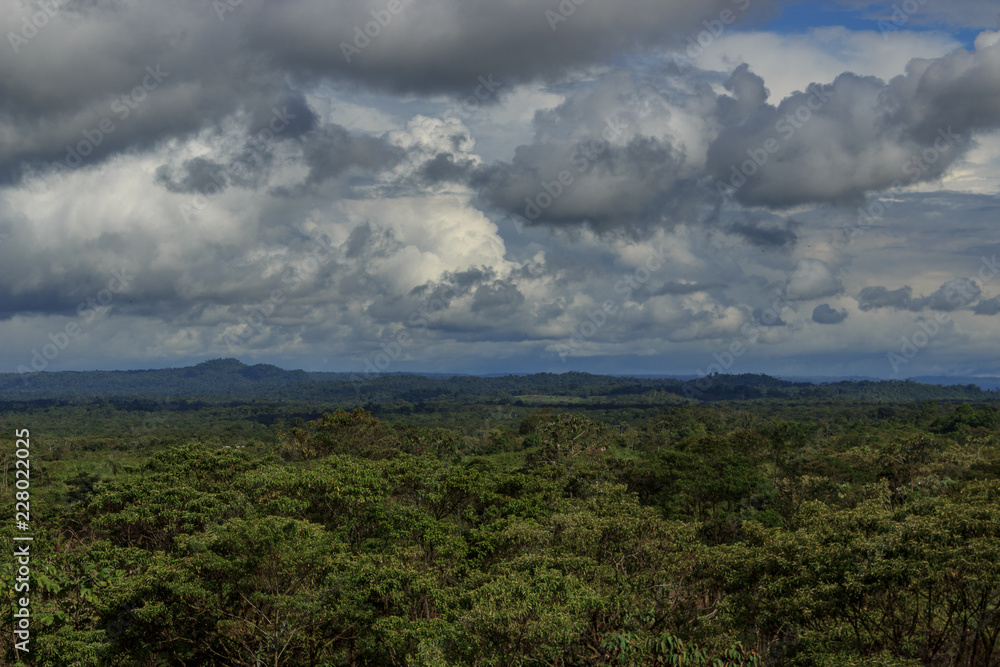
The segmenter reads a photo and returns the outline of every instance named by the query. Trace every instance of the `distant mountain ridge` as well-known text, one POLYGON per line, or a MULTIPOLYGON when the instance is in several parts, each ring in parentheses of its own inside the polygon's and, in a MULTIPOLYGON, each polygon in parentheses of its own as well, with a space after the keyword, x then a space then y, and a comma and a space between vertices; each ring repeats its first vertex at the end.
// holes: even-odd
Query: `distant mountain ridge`
MULTIPOLYGON (((946 386, 967 385, 972 384, 984 389, 995 389, 1000 388, 1000 377, 984 376, 914 376, 899 381, 908 382, 914 382, 922 384, 946 386)), ((834 377, 826 376, 786 376, 782 375, 775 377, 796 382, 807 382, 813 384, 828 384, 849 381, 862 382, 860 381, 875 382, 885 381, 878 378, 863 376, 834 377)))
POLYGON ((940 378, 927 378, 931 382, 821 379, 819 383, 790 379, 780 379, 761 374, 719 375, 703 378, 652 377, 595 375, 581 372, 495 375, 488 376, 400 373, 374 375, 286 370, 270 364, 247 365, 232 358, 206 361, 190 367, 167 369, 118 371, 67 371, 34 373, 24 377, 16 373, 0 373, 0 400, 10 401, 46 399, 77 400, 171 397, 274 401, 325 401, 354 404, 464 400, 511 403, 518 396, 602 397, 610 401, 626 402, 629 397, 665 397, 673 394, 678 402, 688 398, 707 400, 748 400, 762 398, 856 398, 860 400, 986 400, 997 396, 970 382, 955 386, 941 386, 940 378))
POLYGON ((105 395, 175 395, 180 394, 225 395, 237 391, 266 386, 273 388, 289 388, 311 382, 310 374, 302 370, 286 370, 269 364, 246 365, 236 359, 219 359, 202 362, 194 366, 171 369, 113 371, 73 371, 41 372, 23 376, 18 373, 0 373, 0 397, 59 396, 70 394, 105 395))

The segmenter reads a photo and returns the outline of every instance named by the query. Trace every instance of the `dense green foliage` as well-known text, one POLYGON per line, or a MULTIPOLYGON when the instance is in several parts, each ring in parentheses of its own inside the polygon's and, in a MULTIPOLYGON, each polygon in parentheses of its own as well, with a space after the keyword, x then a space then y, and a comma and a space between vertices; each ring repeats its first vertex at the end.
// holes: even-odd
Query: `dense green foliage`
MULTIPOLYGON (((609 395, 544 410, 516 404, 521 391, 502 400, 428 402, 421 411, 398 401, 339 410, 329 404, 102 399, 92 402, 25 401, 3 405, 0 427, 32 431, 33 664, 53 666, 238 665, 895 665, 985 666, 1000 664, 1000 416, 997 403, 822 401, 781 394, 778 399, 700 403, 660 394, 660 403, 630 408, 608 405, 609 395)), ((0 492, 6 517, 14 514, 13 486, 0 492)), ((11 642, 5 641, 0 662, 16 664, 11 642)), ((0 532, 11 545, 11 521, 4 521, 0 532)))

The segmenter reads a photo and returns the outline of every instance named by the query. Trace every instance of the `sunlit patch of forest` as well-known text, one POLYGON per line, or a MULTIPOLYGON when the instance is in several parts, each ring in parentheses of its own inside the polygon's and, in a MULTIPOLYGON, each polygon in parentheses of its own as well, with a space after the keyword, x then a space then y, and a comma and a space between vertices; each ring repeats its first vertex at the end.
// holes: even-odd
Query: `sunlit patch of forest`
MULTIPOLYGON (((549 378, 470 391, 458 380, 453 391, 324 401, 307 398, 160 397, 10 398, 0 405, 0 424, 12 445, 14 428, 31 429, 33 553, 31 664, 51 666, 255 665, 322 666, 387 665, 603 665, 984 666, 1000 663, 1000 400, 974 388, 930 389, 873 383, 823 395, 805 387, 766 396, 737 382, 717 385, 749 398, 694 400, 666 387, 624 382, 602 392, 577 379, 558 389, 549 378)), ((14 516, 13 447, 4 445, 3 517, 14 516)), ((13 573, 5 568, 6 628, 12 627, 13 573)), ((18 665, 12 642, 3 641, 3 664, 18 665)), ((0 532, 11 545, 13 522, 4 520, 0 532)))

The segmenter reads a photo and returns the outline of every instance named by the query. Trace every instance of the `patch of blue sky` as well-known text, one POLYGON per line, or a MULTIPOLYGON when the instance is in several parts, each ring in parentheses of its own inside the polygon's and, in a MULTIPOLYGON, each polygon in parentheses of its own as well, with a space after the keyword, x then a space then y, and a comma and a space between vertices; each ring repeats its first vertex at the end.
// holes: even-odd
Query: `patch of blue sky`
MULTIPOLYGON (((965 49, 972 49, 975 38, 981 30, 931 23, 920 12, 909 14, 903 9, 904 3, 877 3, 865 8, 852 8, 839 5, 814 2, 805 2, 786 5, 780 13, 765 23, 751 28, 783 34, 794 34, 803 33, 818 27, 839 26, 854 31, 872 31, 890 35, 895 32, 906 31, 917 33, 922 32, 944 32, 960 43, 965 49)), ((982 29, 990 29, 995 27, 984 25, 982 29)), ((739 30, 740 26, 736 25, 733 30, 739 30)))

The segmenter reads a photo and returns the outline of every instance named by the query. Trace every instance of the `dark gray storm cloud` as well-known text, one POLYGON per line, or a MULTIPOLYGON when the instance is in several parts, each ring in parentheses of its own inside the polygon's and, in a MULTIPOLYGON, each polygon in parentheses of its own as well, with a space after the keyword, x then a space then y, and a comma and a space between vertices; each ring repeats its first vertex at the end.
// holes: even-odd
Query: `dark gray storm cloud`
POLYGON ((398 164, 406 155, 406 151, 387 142, 385 138, 351 133, 341 126, 332 123, 318 128, 311 122, 295 136, 283 134, 284 127, 277 125, 283 131, 270 135, 253 134, 248 141, 234 148, 216 147, 214 157, 200 156, 175 164, 160 165, 155 171, 155 181, 169 191, 176 193, 193 193, 214 196, 232 185, 257 190, 266 184, 272 171, 283 164, 275 159, 276 141, 288 141, 295 145, 294 158, 308 170, 308 175, 297 184, 273 188, 272 193, 286 197, 297 196, 318 188, 328 181, 339 177, 352 176, 356 185, 361 175, 370 183, 377 174, 398 164))
POLYGON ((752 313, 752 321, 757 322, 766 321, 768 322, 767 326, 772 326, 783 327, 789 324, 779 315, 775 318, 773 314, 773 309, 762 307, 754 309, 752 313))
POLYGON ((891 291, 883 286, 872 286, 862 289, 856 298, 861 311, 868 311, 883 308, 907 309, 912 301, 912 288, 907 286, 891 291))
MULTIPOLYGON (((179 169, 175 170, 166 165, 159 166, 155 173, 155 181, 171 192, 180 193, 203 192, 214 186, 222 191, 234 182, 233 170, 229 166, 208 158, 197 157, 184 162, 179 169)), ((242 185, 248 185, 250 180, 239 178, 238 183, 242 185)))
POLYGON ((935 60, 913 59, 904 74, 887 82, 846 72, 829 84, 813 84, 774 105, 763 103, 764 83, 744 69, 738 69, 727 84, 733 100, 719 105, 718 116, 727 126, 714 140, 708 152, 708 167, 720 195, 748 204, 785 207, 808 203, 853 203, 871 192, 938 179, 967 150, 973 132, 1000 128, 1000 43, 972 51, 958 50, 935 60), (755 103, 758 107, 748 114, 745 109, 755 103))
POLYGON ((976 302, 981 294, 981 289, 976 282, 965 278, 958 278, 945 283, 931 295, 918 299, 914 299, 910 306, 910 310, 917 310, 928 309, 940 311, 954 311, 976 302))
POLYGON ((1000 314, 1000 296, 998 296, 988 300, 979 302, 975 307, 973 312, 977 315, 984 315, 991 316, 1000 314))
MULTIPOLYGON (((377 322, 397 322, 409 327, 438 328, 442 326, 442 320, 449 312, 456 300, 471 294, 479 305, 474 312, 483 312, 492 317, 509 315, 520 303, 524 298, 513 284, 497 279, 497 274, 492 268, 472 268, 461 271, 446 271, 437 279, 417 286, 405 295, 378 294, 370 285, 359 284, 350 288, 355 291, 369 295, 372 299, 365 312, 377 322)), ((479 326, 489 328, 486 323, 479 326)))
MULTIPOLYGON (((339 126, 322 123, 304 93, 320 80, 417 94, 450 93, 463 97, 485 85, 485 99, 497 101, 518 82, 563 81, 619 55, 681 47, 726 9, 744 27, 783 2, 625 0, 613 4, 546 1, 539 4, 485 0, 455 0, 346 2, 245 0, 239 4, 124 0, 116 3, 68 2, 45 26, 0 63, 0 182, 18 180, 27 170, 87 168, 120 153, 147 149, 167 140, 182 139, 235 122, 251 137, 268 130, 276 115, 289 118, 274 140, 302 142, 301 159, 310 171, 303 187, 315 187, 354 168, 377 170, 398 163, 402 152, 380 138, 352 134, 339 126)), ((590 224, 600 229, 656 224, 689 211, 709 194, 721 192, 745 204, 784 207, 813 202, 851 202, 893 186, 937 179, 964 153, 974 132, 1000 127, 1000 43, 973 51, 957 51, 935 60, 913 60, 904 74, 888 82, 849 73, 769 105, 766 83, 745 64, 733 71, 719 96, 703 86, 694 94, 713 99, 706 109, 707 164, 684 150, 680 136, 652 136, 635 125, 635 110, 601 92, 575 94, 557 108, 538 115, 535 141, 517 148, 512 159, 479 169, 468 159, 440 152, 414 176, 421 185, 466 181, 481 191, 482 205, 551 225, 590 224)), ((157 173, 162 185, 176 191, 206 188, 218 157, 157 173)), ((23 8, 9 0, 10 10, 0 17, 0 34, 22 31, 23 8)), ((787 245, 781 235, 745 230, 747 241, 787 245)), ((253 182, 252 167, 231 164, 232 182, 253 182)))
POLYGON ((618 71, 601 78, 596 85, 575 92, 556 108, 539 112, 535 116, 534 142, 515 148, 513 160, 496 162, 476 170, 469 183, 479 191, 482 206, 538 224, 565 226, 588 224, 600 230, 647 226, 662 222, 664 215, 681 210, 705 200, 694 179, 683 148, 669 138, 647 135, 640 131, 647 111, 637 95, 637 81, 618 71))
POLYGON ((812 321, 819 324, 830 325, 838 324, 844 321, 848 316, 847 310, 836 310, 829 305, 824 303, 817 306, 812 313, 812 321))
POLYGON ((425 185, 434 185, 444 182, 468 182, 475 168, 474 162, 470 160, 456 160, 454 155, 447 153, 438 153, 434 158, 423 164, 419 170, 419 176, 425 185))
POLYGON ((491 284, 483 284, 476 289, 471 309, 475 313, 486 313, 492 317, 512 315, 525 301, 525 297, 515 285, 506 281, 495 281, 491 284))
POLYGON ((683 295, 692 294, 704 291, 722 289, 728 286, 723 283, 684 283, 677 281, 669 281, 659 288, 651 292, 652 296, 673 295, 683 295))
MULTIPOLYGON (((165 139, 189 137, 238 114, 250 134, 268 126, 274 108, 297 117, 284 131, 292 139, 312 130, 316 121, 301 92, 320 80, 355 83, 363 87, 424 94, 444 92, 464 96, 497 79, 507 86, 520 82, 565 79, 569 73, 595 65, 616 54, 685 43, 684 39, 704 29, 702 22, 730 9, 746 25, 780 1, 708 0, 696 4, 679 0, 623 0, 615 4, 548 1, 537 4, 488 0, 367 1, 361 2, 310 0, 221 2, 128 0, 88 2, 68 0, 38 29, 30 24, 31 8, 13 0, 0 0, 0 34, 8 36, 0 69, 0 182, 22 178, 26 169, 45 169, 55 163, 71 169, 99 164, 114 154, 150 147, 165 139)), ((492 101, 505 92, 484 91, 492 101)))
POLYGON ((396 238, 392 230, 385 228, 373 228, 370 223, 364 222, 355 227, 351 232, 345 244, 345 255, 348 259, 379 257, 386 257, 404 247, 396 238))
POLYGON ((652 137, 634 137, 622 146, 609 145, 601 136, 608 127, 595 126, 590 137, 566 143, 556 141, 539 143, 529 147, 519 147, 512 162, 492 165, 478 172, 471 183, 478 188, 486 203, 534 223, 561 225, 589 223, 599 230, 660 221, 662 212, 694 198, 693 184, 682 178, 683 155, 669 144, 652 137))
POLYGON ((269 54, 277 65, 299 73, 361 80, 392 90, 410 92, 466 92, 488 73, 509 83, 562 79, 568 71, 601 63, 614 54, 643 48, 685 45, 685 39, 704 29, 702 21, 716 19, 727 9, 746 26, 780 3, 739 0, 706 0, 697 4, 680 0, 623 0, 613 3, 550 0, 534 3, 488 0, 403 0, 399 3, 298 0, 261 4, 246 2, 246 8, 234 13, 252 50, 269 54), (397 5, 399 11, 387 12, 388 5, 397 5))
MULTIPOLYGON (((737 35, 787 0, 356 0, 59 0, 59 11, 37 33, 19 39, 31 2, 0 0, 0 237, 0 328, 9 360, 22 364, 32 348, 100 297, 111 307, 57 363, 145 356, 165 359, 219 352, 237 335, 242 350, 312 359, 390 350, 402 330, 415 342, 401 354, 411 361, 543 352, 569 339, 610 298, 619 309, 587 344, 587 354, 642 349, 643 354, 686 357, 701 344, 735 337, 750 315, 777 329, 761 337, 761 359, 777 344, 810 349, 811 322, 838 325, 848 313, 833 308, 846 285, 904 284, 917 265, 929 275, 972 275, 967 264, 934 265, 933 252, 981 255, 961 243, 989 244, 989 195, 901 194, 878 226, 856 239, 851 258, 828 241, 842 224, 837 206, 796 210, 793 221, 766 208, 853 201, 894 186, 938 179, 998 122, 1000 47, 987 32, 974 51, 914 62, 891 82, 828 69, 828 64, 794 63, 804 92, 772 100, 767 87, 788 89, 788 78, 770 83, 754 71, 755 58, 770 62, 774 45, 799 32, 737 35), (714 72, 674 58, 727 9, 734 14, 719 49, 748 38, 748 64, 714 72), (862 252, 894 226, 914 232, 893 255, 862 252), (732 187, 729 206, 720 201, 719 182, 732 187)), ((1000 314, 1000 297, 981 302, 980 284, 964 279, 924 287, 925 295, 871 286, 857 297, 862 310, 893 309, 904 324, 915 311, 965 309, 983 315, 1000 314)), ((996 175, 978 152, 967 165, 975 189, 996 175)), ((852 340, 890 319, 850 317, 852 340)), ((928 49, 925 37, 908 35, 884 48, 928 49)), ((860 48, 883 54, 869 34, 846 30, 860 48)), ((811 53, 838 58, 840 47, 821 44, 811 53)))
MULTIPOLYGON (((290 90, 280 71, 265 66, 261 56, 246 52, 244 37, 219 22, 209 4, 183 1, 169 5, 145 1, 125 0, 121 2, 68 2, 25 43, 11 44, 0 62, 0 123, 0 179, 9 180, 21 176, 25 168, 42 169, 55 163, 72 170, 96 165, 114 154, 151 147, 165 138, 184 138, 219 123, 237 112, 244 114, 248 132, 274 109, 301 97, 297 91, 290 90)), ((23 34, 27 9, 7 0, 0 19, 0 34, 23 34)))
POLYGON ((404 151, 387 143, 381 138, 365 136, 355 136, 339 125, 330 124, 317 131, 309 133, 303 140, 303 158, 310 171, 307 182, 311 184, 317 184, 339 175, 352 167, 358 167, 364 170, 377 170, 397 164, 404 157, 404 151))
POLYGON ((957 278, 945 283, 929 296, 913 297, 911 288, 907 286, 891 291, 882 286, 873 286, 862 289, 856 297, 860 310, 867 311, 884 308, 917 312, 927 309, 938 311, 953 311, 961 309, 978 301, 982 289, 975 281, 965 278, 957 278))
MULTIPOLYGON (((599 229, 655 224, 691 211, 692 203, 711 199, 779 209, 815 203, 856 204, 872 193, 940 179, 972 146, 974 133, 1000 128, 1000 45, 984 41, 976 51, 958 50, 936 60, 911 60, 906 72, 888 82, 847 72, 830 83, 814 83, 774 104, 769 104, 766 82, 747 65, 738 66, 724 82, 724 93, 716 94, 691 73, 694 92, 685 95, 664 85, 636 80, 631 91, 615 82, 615 73, 570 96, 558 107, 535 116, 535 140, 516 149, 510 162, 498 162, 474 172, 470 181, 479 191, 485 204, 534 222, 560 226, 588 223, 599 229), (676 113, 698 114, 703 122, 704 138, 672 134, 649 135, 650 123, 637 112, 637 98, 643 99, 645 113, 665 123, 676 113), (690 151, 701 139, 707 144, 707 161, 690 151)), ((786 231, 737 226, 732 229, 751 243, 789 248, 795 236, 786 231)), ((442 163, 452 178, 461 170, 442 163)))
POLYGON ((496 274, 494 270, 488 267, 478 268, 473 267, 463 271, 446 272, 437 280, 419 285, 411 291, 410 296, 416 298, 424 298, 430 295, 437 295, 448 302, 454 297, 471 293, 476 287, 484 285, 494 280, 496 274))
POLYGON ((797 226, 794 222, 787 227, 781 227, 769 226, 753 222, 741 222, 733 225, 727 231, 732 234, 738 235, 752 245, 763 248, 776 248, 789 249, 795 246, 797 235, 792 231, 797 226))

